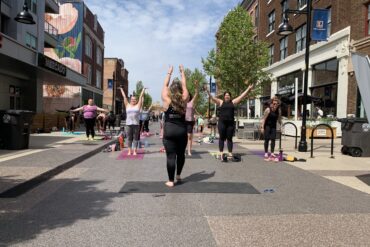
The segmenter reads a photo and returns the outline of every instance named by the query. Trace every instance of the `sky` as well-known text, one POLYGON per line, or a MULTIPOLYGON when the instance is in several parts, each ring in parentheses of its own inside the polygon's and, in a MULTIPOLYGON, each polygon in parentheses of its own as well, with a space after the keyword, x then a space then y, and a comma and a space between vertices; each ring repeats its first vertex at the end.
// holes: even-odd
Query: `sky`
POLYGON ((174 65, 173 77, 179 76, 178 64, 182 64, 187 68, 193 69, 197 68, 202 69, 201 57, 206 58, 209 50, 215 47, 215 34, 225 15, 238 4, 241 0, 104 0, 84 0, 92 12, 98 15, 98 19, 105 32, 105 57, 115 57, 123 59, 125 63, 125 67, 129 72, 129 94, 133 91, 138 80, 143 81, 154 101, 159 101, 162 85, 168 69, 169 65, 174 65))

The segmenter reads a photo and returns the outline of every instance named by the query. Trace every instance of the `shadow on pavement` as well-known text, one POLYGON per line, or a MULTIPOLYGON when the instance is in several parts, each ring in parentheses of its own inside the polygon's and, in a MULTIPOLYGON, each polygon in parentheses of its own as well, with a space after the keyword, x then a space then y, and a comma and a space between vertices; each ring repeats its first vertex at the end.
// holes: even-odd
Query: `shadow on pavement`
POLYGON ((41 234, 56 229, 70 226, 81 220, 97 219, 109 216, 113 211, 106 208, 114 199, 125 195, 100 190, 96 187, 102 181, 79 181, 75 179, 56 179, 50 181, 46 184, 18 198, 4 199, 0 199, 0 246, 23 242, 35 239, 41 234))
POLYGON ((202 181, 207 180, 212 177, 214 177, 214 176, 216 172, 214 171, 210 173, 205 173, 205 171, 203 171, 202 172, 194 173, 189 176, 182 179, 183 184, 185 182, 198 182, 202 181))

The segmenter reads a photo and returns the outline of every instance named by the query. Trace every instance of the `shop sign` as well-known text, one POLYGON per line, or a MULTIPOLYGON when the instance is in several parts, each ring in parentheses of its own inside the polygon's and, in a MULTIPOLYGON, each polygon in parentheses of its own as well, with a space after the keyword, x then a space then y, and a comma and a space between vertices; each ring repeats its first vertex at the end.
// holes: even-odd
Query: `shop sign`
POLYGON ((40 53, 38 55, 38 66, 45 68, 58 74, 64 76, 66 76, 66 72, 67 68, 66 66, 44 55, 40 53))

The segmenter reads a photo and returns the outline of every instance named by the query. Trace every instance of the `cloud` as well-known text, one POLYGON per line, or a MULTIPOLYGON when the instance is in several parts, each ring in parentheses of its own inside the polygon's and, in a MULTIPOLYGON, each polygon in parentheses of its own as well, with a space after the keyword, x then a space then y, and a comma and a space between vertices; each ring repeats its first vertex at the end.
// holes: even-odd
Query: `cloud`
POLYGON ((164 77, 170 64, 177 66, 182 63, 185 67, 202 69, 201 57, 206 57, 209 50, 215 46, 215 34, 220 23, 229 10, 237 5, 239 1, 234 0, 120 0, 102 1, 98 0, 84 0, 88 7, 96 14, 105 32, 105 57, 115 57, 122 58, 125 62, 125 67, 129 70, 130 92, 134 89, 137 81, 141 79, 148 88, 154 100, 160 100, 160 93, 164 77))

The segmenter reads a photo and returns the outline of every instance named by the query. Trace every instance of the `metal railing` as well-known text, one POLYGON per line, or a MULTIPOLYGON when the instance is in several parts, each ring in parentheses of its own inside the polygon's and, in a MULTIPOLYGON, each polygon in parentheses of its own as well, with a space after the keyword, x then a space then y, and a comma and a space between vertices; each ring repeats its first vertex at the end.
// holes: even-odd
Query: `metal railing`
POLYGON ((58 33, 58 29, 56 28, 45 20, 44 28, 45 32, 46 32, 53 36, 57 39, 58 33))

